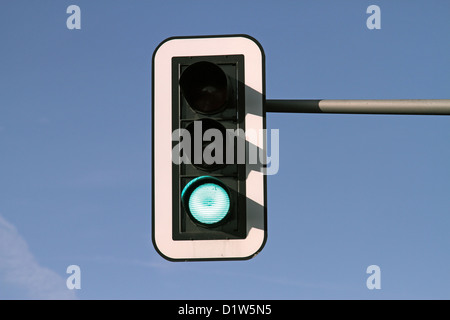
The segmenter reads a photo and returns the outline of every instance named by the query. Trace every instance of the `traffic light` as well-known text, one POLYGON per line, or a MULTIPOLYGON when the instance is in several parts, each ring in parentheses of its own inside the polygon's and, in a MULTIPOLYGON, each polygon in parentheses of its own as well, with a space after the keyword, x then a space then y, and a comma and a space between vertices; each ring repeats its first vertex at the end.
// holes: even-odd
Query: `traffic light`
POLYGON ((168 260, 194 260, 249 259, 259 252, 264 245, 267 236, 266 193, 266 178, 264 174, 265 152, 265 124, 264 103, 265 95, 264 72, 264 52, 257 41, 245 35, 231 35, 216 37, 187 37, 169 38, 159 45, 153 54, 152 165, 152 240, 157 251, 168 260))

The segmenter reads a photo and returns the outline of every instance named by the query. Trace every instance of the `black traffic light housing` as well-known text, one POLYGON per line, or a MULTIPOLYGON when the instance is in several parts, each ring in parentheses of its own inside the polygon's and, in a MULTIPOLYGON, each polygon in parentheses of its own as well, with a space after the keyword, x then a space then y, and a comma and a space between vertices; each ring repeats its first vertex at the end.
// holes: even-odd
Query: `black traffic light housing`
MULTIPOLYGON (((172 106, 173 132, 177 129, 186 129, 190 135, 191 149, 179 151, 188 153, 189 163, 172 164, 173 173, 173 227, 172 236, 174 240, 239 239, 245 238, 246 230, 245 185, 245 163, 237 164, 237 147, 239 138, 230 133, 240 129, 245 130, 244 60, 243 55, 221 55, 215 56, 178 57, 172 58, 172 69, 173 93, 172 106), (222 223, 207 225, 200 222, 193 218, 189 211, 188 201, 182 201, 182 192, 192 180, 203 176, 213 177, 225 186, 230 198, 230 206, 229 211, 222 223), (205 141, 204 134, 210 129, 216 129, 222 136, 222 141, 205 141), (221 155, 213 154, 213 163, 205 163, 204 152, 209 147, 213 153, 221 152, 221 155), (227 163, 226 152, 228 148, 233 148, 234 160, 227 163)), ((181 137, 173 142, 173 149, 180 145, 181 137)), ((192 184, 189 189, 193 189, 192 184)))

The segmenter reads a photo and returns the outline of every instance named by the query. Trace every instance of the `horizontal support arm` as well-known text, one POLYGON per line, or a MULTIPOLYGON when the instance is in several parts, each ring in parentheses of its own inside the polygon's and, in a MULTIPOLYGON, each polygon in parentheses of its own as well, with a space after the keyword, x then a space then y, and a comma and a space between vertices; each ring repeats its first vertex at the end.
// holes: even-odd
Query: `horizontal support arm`
POLYGON ((265 106, 266 112, 297 113, 329 113, 352 114, 394 114, 417 115, 450 115, 450 99, 441 99, 391 100, 275 100, 267 99, 265 106))

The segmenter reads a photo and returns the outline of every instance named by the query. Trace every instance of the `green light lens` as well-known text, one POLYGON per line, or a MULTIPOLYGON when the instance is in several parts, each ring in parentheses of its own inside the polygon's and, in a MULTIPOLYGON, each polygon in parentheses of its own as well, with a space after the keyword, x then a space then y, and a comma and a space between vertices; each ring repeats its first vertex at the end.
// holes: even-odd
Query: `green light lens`
POLYGON ((224 219, 229 212, 230 204, 230 200, 229 195, 225 189, 216 183, 209 182, 207 183, 201 184, 195 188, 189 198, 188 204, 191 214, 198 222, 209 225, 217 223, 224 219))

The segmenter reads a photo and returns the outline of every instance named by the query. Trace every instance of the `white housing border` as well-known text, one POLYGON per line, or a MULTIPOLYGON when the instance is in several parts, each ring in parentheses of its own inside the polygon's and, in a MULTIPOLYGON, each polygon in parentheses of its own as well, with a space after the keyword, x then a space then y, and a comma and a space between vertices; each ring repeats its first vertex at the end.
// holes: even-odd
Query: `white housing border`
MULTIPOLYGON (((267 235, 266 228, 267 219, 266 214, 266 179, 261 168, 257 169, 254 165, 247 168, 248 175, 246 183, 247 211, 247 237, 243 239, 211 240, 172 240, 172 233, 172 58, 186 56, 233 55, 244 55, 245 75, 245 100, 246 112, 245 123, 246 133, 250 129, 260 133, 265 127, 264 100, 265 89, 264 78, 264 52, 257 41, 247 35, 232 35, 228 36, 211 36, 187 38, 170 38, 162 42, 153 54, 153 106, 152 121, 153 137, 152 190, 153 196, 152 203, 153 243, 157 251, 165 258, 169 260, 202 260, 231 259, 250 259, 261 250, 265 244, 267 235)), ((245 137, 247 141, 258 146, 266 157, 265 142, 265 133, 261 139, 255 139, 254 135, 245 137)))

